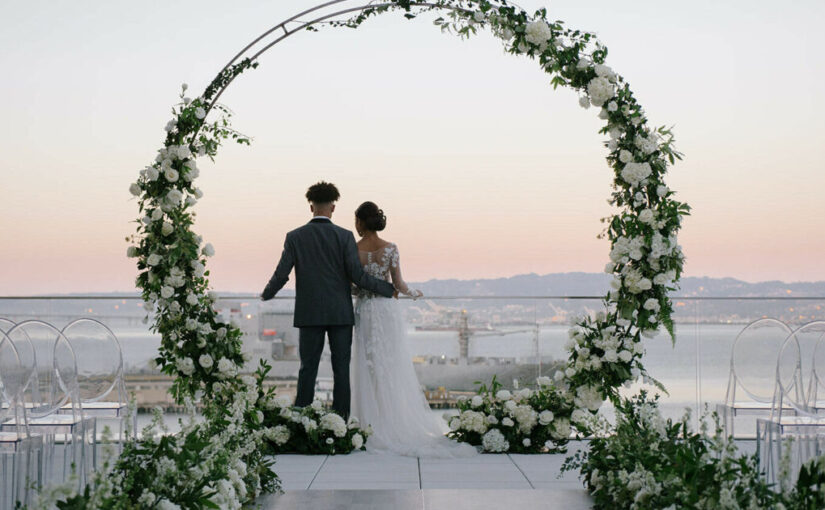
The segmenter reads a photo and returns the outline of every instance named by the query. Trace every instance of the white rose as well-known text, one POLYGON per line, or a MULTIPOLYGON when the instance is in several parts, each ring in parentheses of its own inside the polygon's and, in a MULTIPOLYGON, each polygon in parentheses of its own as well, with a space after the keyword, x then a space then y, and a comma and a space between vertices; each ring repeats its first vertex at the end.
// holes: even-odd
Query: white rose
POLYGON ((630 351, 624 350, 618 353, 618 355, 619 359, 624 362, 628 362, 631 361, 632 357, 632 353, 630 351))
POLYGON ((162 258, 159 254, 153 253, 147 258, 147 265, 152 266, 156 266, 160 264, 162 260, 162 258))
POLYGON ((202 252, 204 256, 210 257, 215 255, 215 250, 212 244, 211 243, 207 243, 203 248, 202 252))
POLYGON ((657 299, 653 298, 650 298, 645 301, 644 306, 643 304, 644 309, 654 312, 654 313, 659 311, 660 307, 660 305, 657 299))
POLYGON ((353 447, 357 450, 361 449, 364 443, 363 437, 358 433, 357 433, 353 435, 352 439, 352 443, 353 447))
POLYGON ((668 187, 663 185, 659 185, 656 190, 657 196, 662 197, 664 197, 669 191, 668 187))
POLYGON ((189 293, 186 298, 186 303, 193 306, 197 304, 198 302, 198 296, 193 293, 189 293))
POLYGON ((550 378, 546 376, 539 376, 536 381, 539 386, 549 386, 553 383, 552 382, 550 378))
POLYGON ((475 22, 480 22, 484 21, 485 17, 485 16, 484 12, 480 11, 476 11, 475 13, 474 11, 473 17, 475 22))
POLYGON ((201 189, 197 188, 195 188, 195 189, 193 192, 194 196, 198 199, 202 198, 203 197, 203 193, 201 189))
POLYGON ((618 355, 616 351, 612 349, 610 349, 606 351, 602 357, 602 359, 606 361, 611 363, 615 363, 618 359, 618 355))
POLYGON ((639 215, 639 220, 644 223, 651 225, 655 222, 655 217, 654 212, 650 209, 644 209, 639 215))
POLYGON ((514 34, 514 32, 509 28, 504 28, 500 33, 499 35, 502 40, 508 41, 513 38, 514 34))
POLYGON ((582 108, 587 109, 590 107, 590 101, 588 97, 587 96, 583 96, 579 98, 579 103, 582 108))
POLYGON ((163 286, 161 289, 161 295, 164 299, 168 299, 172 297, 174 294, 174 289, 171 287, 167 286, 163 286))
POLYGON ((508 417, 506 417, 502 419, 501 424, 504 426, 511 427, 514 425, 514 421, 508 417))
POLYGON ((537 20, 528 23, 525 28, 525 40, 533 45, 540 46, 548 41, 552 38, 552 32, 550 26, 542 20, 537 20))
POLYGON ((614 112, 618 110, 618 106, 616 102, 614 101, 610 101, 607 106, 607 110, 610 112, 614 112))
POLYGON ((164 212, 160 209, 154 209, 151 214, 151 217, 153 221, 158 221, 162 219, 164 212))
POLYGON ((164 176, 168 182, 175 182, 177 181, 179 177, 179 173, 173 168, 169 168, 164 171, 164 176))
POLYGON ((603 64, 597 64, 594 68, 596 73, 598 77, 605 78, 614 83, 617 77, 616 74, 610 67, 603 64))
POLYGON ((193 360, 189 358, 182 358, 177 360, 176 365, 179 371, 183 373, 188 376, 194 373, 195 368, 193 360))
POLYGON ((538 420, 541 425, 548 425, 552 422, 554 418, 554 414, 548 410, 543 410, 539 415, 538 420))
POLYGON ((633 160, 633 154, 629 151, 622 149, 620 152, 619 156, 619 160, 623 163, 628 163, 633 160))
POLYGON ((159 171, 154 167, 151 166, 146 168, 146 174, 145 174, 148 181, 156 181, 159 176, 159 171))
POLYGON ((174 230, 174 228, 172 224, 168 222, 164 221, 162 225, 161 231, 164 236, 171 234, 174 230))
POLYGON ((475 395, 471 400, 471 406, 474 408, 480 407, 483 403, 483 399, 481 396, 475 395))
POLYGON ((500 400, 507 400, 511 398, 511 393, 507 390, 499 390, 495 395, 496 398, 500 400))
POLYGON ((142 191, 141 187, 140 187, 139 183, 135 182, 130 185, 129 190, 132 195, 136 196, 136 197, 141 195, 142 191))
POLYGON ((204 108, 200 107, 199 107, 195 109, 195 114, 198 119, 204 119, 206 115, 206 112, 204 108))
POLYGON ((181 204, 183 197, 182 191, 176 189, 172 189, 167 193, 166 198, 167 202, 174 206, 177 206, 181 204))
POLYGON ((531 445, 531 439, 529 438, 524 438, 522 442, 525 448, 526 447, 530 447, 531 445))
POLYGON ((648 162, 639 163, 637 162, 628 162, 620 172, 621 177, 633 187, 637 187, 641 181, 650 176, 652 172, 652 168, 648 162))
POLYGON ((209 369, 213 366, 214 362, 212 358, 209 354, 203 354, 198 358, 199 365, 205 369, 209 369))
POLYGON ((176 119, 171 119, 173 120, 168 121, 164 129, 165 129, 166 132, 170 132, 176 129, 177 125, 176 119))

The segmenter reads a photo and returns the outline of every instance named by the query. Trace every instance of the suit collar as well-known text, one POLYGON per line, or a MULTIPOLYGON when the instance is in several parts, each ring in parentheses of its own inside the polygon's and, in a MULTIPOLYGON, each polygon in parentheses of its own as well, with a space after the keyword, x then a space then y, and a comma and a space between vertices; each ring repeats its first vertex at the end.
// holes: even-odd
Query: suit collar
POLYGON ((331 219, 327 217, 323 216, 314 216, 310 221, 310 223, 331 223, 331 219))

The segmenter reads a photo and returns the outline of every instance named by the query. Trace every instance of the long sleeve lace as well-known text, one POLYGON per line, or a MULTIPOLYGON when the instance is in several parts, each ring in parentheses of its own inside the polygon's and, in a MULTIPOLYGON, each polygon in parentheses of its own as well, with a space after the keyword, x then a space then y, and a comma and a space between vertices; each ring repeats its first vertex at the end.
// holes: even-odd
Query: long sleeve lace
POLYGON ((390 273, 393 285, 399 292, 416 299, 424 295, 418 290, 409 288, 402 276, 400 266, 400 255, 397 246, 393 245, 389 255, 390 255, 390 273))

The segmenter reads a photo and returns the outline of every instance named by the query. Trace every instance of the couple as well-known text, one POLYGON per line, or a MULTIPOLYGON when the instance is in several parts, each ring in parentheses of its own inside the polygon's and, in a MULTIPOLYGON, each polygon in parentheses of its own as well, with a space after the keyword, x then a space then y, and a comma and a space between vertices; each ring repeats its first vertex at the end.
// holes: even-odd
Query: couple
POLYGON ((397 297, 400 292, 415 298, 423 296, 420 292, 409 289, 402 279, 397 246, 380 238, 377 233, 385 228, 386 216, 373 202, 365 202, 355 211, 355 226, 361 239, 357 244, 351 232, 333 224, 331 218, 340 195, 332 183, 320 182, 309 188, 306 194, 313 217, 309 223, 287 234, 280 262, 261 296, 264 301, 272 299, 288 280, 290 272, 295 268, 296 288, 294 324, 300 331, 299 345, 300 365, 295 406, 310 405, 314 397, 316 377, 326 335, 329 339, 334 378, 333 409, 345 418, 349 416, 352 399, 353 413, 363 424, 372 426, 374 432, 367 444, 368 451, 423 457, 461 457, 476 454, 475 449, 467 444, 455 443, 444 437, 439 418, 431 411, 420 389, 406 341, 406 328, 397 297), (353 375, 354 399, 350 393, 350 366, 354 324, 355 328, 355 350, 353 375), (352 303, 353 283, 357 287, 355 312, 352 303))

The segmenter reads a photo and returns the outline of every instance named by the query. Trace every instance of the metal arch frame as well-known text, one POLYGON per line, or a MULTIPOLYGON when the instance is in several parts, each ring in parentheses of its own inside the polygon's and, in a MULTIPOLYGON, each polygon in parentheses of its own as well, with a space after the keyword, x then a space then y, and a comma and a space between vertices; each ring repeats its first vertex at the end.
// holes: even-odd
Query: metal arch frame
MULTIPOLYGON (((325 22, 346 14, 372 9, 400 7, 398 3, 385 1, 378 3, 369 3, 342 9, 336 9, 331 13, 324 13, 309 21, 300 21, 300 17, 341 4, 353 3, 353 0, 330 0, 294 15, 265 31, 242 49, 221 69, 217 76, 219 76, 243 58, 254 61, 264 53, 280 42, 297 32, 302 31, 311 26, 325 22), (270 35, 280 30, 284 33, 280 35, 276 35, 275 39, 263 45, 260 49, 253 50, 270 35), (291 29, 287 27, 291 24, 298 24, 298 26, 291 29)), ((465 12, 472 12, 467 9, 426 1, 411 1, 409 6, 465 12)), ((206 108, 207 115, 217 103, 223 93, 235 79, 237 75, 231 77, 225 84, 221 86, 206 108)), ((200 130, 200 126, 192 135, 192 140, 195 140, 200 130)))

